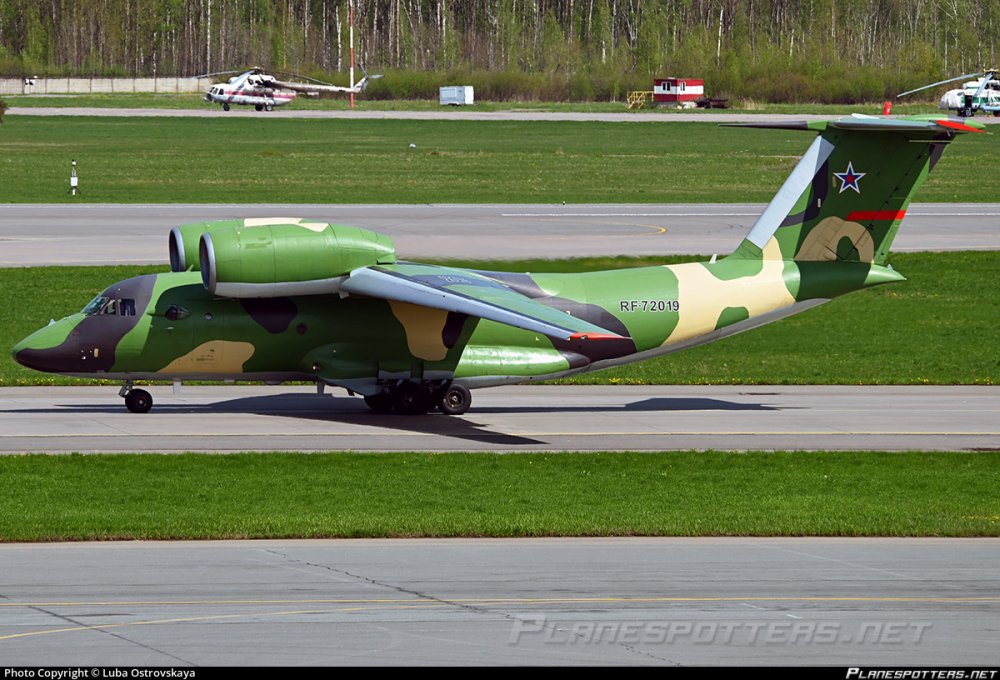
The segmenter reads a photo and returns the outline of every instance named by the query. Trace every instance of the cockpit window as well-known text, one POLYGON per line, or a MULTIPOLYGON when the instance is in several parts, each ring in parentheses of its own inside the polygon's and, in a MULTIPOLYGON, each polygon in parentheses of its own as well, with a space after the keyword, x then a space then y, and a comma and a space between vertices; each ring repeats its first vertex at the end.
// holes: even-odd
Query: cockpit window
POLYGON ((135 304, 135 300, 131 298, 111 298, 104 296, 98 296, 93 300, 84 308, 83 313, 88 316, 101 315, 124 316, 135 316, 136 312, 135 304))
POLYGON ((83 310, 84 315, 94 315, 99 314, 101 310, 107 302, 108 298, 101 296, 96 296, 83 310))

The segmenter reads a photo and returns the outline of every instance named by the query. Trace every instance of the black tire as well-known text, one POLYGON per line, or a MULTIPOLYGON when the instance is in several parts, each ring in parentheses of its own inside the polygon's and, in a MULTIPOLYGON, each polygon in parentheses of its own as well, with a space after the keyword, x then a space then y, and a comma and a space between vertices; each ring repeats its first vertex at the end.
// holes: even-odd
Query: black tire
POLYGON ((373 412, 380 413, 387 413, 391 412, 393 405, 391 394, 383 392, 375 395, 368 396, 364 396, 364 400, 366 404, 373 412))
POLYGON ((406 415, 417 415, 427 413, 429 402, 429 396, 425 388, 418 383, 410 382, 403 382, 393 390, 392 397, 394 410, 398 413, 406 415))
POLYGON ((147 391, 140 389, 133 389, 125 396, 125 404, 128 410, 133 413, 145 413, 149 412, 152 406, 153 402, 151 395, 147 391))
POLYGON ((461 415, 468 411, 471 404, 471 391, 463 385, 457 384, 453 384, 444 391, 437 404, 439 410, 446 415, 461 415))
POLYGON ((255 109, 258 113, 259 112, 263 110, 263 106, 259 104, 257 105, 255 105, 255 109))
POLYGON ((230 106, 228 103, 224 103, 222 106, 223 110, 228 112, 230 110, 230 106))

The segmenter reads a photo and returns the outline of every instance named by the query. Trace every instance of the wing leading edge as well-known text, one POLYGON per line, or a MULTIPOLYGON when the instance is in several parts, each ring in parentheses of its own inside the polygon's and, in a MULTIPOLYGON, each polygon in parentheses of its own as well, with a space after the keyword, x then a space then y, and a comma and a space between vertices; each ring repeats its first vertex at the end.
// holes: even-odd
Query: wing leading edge
POLYGON ((623 336, 528 298, 497 281, 465 270, 430 265, 410 264, 365 266, 354 270, 340 285, 341 292, 409 303, 474 316, 564 340, 622 340, 623 336))

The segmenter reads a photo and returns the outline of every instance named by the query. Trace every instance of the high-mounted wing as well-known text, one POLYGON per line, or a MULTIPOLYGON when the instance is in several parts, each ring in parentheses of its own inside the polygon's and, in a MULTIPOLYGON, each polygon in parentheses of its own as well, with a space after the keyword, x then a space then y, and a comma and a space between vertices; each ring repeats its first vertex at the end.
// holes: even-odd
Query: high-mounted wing
POLYGON ((404 302, 482 318, 565 340, 622 340, 623 336, 533 300, 490 278, 464 270, 437 266, 407 263, 403 264, 367 266, 353 270, 340 285, 341 292, 404 302))

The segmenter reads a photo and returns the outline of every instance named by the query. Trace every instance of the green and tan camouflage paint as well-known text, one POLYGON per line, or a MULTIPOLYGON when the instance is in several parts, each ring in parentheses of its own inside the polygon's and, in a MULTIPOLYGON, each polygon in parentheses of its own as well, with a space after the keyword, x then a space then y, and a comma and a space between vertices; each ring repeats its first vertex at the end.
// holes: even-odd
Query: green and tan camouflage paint
POLYGON ((139 277, 110 286, 103 296, 136 299, 135 316, 72 315, 37 332, 14 347, 14 358, 31 368, 74 375, 100 374, 118 379, 192 379, 317 380, 373 395, 386 380, 459 380, 472 387, 551 377, 639 360, 709 342, 797 312, 843 294, 904 279, 884 262, 911 198, 957 132, 975 130, 975 124, 931 123, 934 117, 916 117, 895 127, 876 122, 804 123, 784 126, 820 134, 746 239, 727 257, 711 262, 576 274, 517 274, 459 270, 397 261, 388 238, 358 229, 289 218, 240 220, 186 225, 171 234, 171 261, 190 270, 139 277), (434 281, 444 290, 556 323, 561 319, 590 331, 562 339, 465 314, 399 301, 346 293, 282 294, 281 284, 327 285, 334 292, 356 267, 371 267, 404 281, 434 281), (211 294, 207 275, 196 268, 206 260, 193 243, 215 243, 218 278, 240 284, 277 285, 269 296, 237 298, 211 294))

